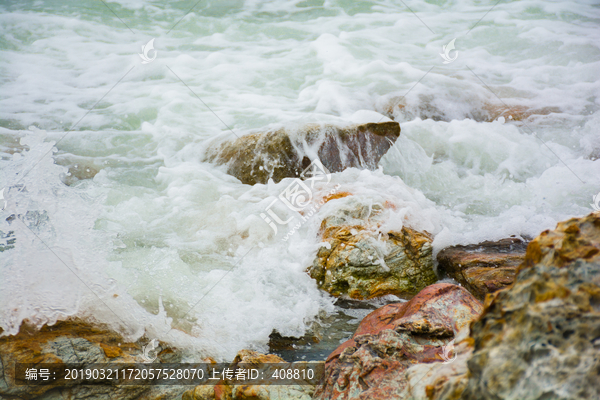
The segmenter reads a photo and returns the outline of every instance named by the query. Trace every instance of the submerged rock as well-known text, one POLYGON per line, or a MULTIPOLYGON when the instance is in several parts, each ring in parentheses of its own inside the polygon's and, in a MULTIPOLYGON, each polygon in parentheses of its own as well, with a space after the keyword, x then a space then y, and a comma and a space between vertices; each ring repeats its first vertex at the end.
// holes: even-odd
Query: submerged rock
POLYGON ((406 374, 407 370, 416 363, 432 363, 453 360, 453 355, 450 349, 458 332, 464 332, 468 325, 481 313, 482 305, 467 290, 457 285, 442 283, 429 286, 408 302, 387 305, 373 312, 363 319, 353 337, 342 345, 327 358, 324 383, 318 386, 313 399, 379 399, 406 398, 410 386, 406 374))
MULTIPOLYGON (((105 363, 139 363, 143 345, 139 343, 127 343, 119 334, 80 320, 61 321, 52 326, 45 326, 38 330, 23 324, 18 335, 0 337, 0 398, 22 398, 31 399, 70 398, 77 399, 81 398, 108 399, 116 398, 123 399, 155 399, 176 397, 182 393, 183 389, 175 386, 109 385, 77 385, 70 383, 58 385, 15 385, 15 367, 17 363, 61 363, 82 364, 105 363)), ((157 357, 167 362, 177 362, 178 358, 169 350, 159 351, 157 357)))
POLYGON ((399 296, 413 296, 426 286, 435 282, 437 278, 433 268, 433 262, 431 242, 433 238, 426 232, 420 232, 405 226, 398 232, 380 232, 379 227, 381 222, 379 217, 384 209, 379 204, 365 205, 350 205, 350 207, 324 219, 321 225, 322 245, 318 251, 316 259, 308 270, 309 275, 317 281, 319 287, 335 296, 345 295, 355 299, 367 299, 391 294, 399 296))
POLYGON ((532 116, 547 115, 554 113, 561 113, 561 110, 557 107, 530 108, 522 105, 514 105, 508 106, 504 104, 486 104, 483 109, 486 111, 487 121, 494 121, 501 117, 505 118, 505 121, 520 121, 525 120, 532 116))
POLYGON ((480 300, 484 299, 487 293, 492 293, 511 284, 514 280, 517 267, 523 262, 528 242, 515 238, 507 238, 496 242, 486 241, 475 245, 460 245, 447 248, 438 253, 437 258, 439 271, 454 279, 466 288, 480 300))
POLYGON ((481 318, 472 325, 471 339, 474 351, 468 362, 468 372, 462 380, 438 384, 429 388, 429 399, 460 399, 585 399, 600 398, 600 215, 592 215, 559 223, 554 231, 545 231, 529 244, 524 261, 512 286, 492 294, 481 318))
POLYGON ((65 174, 61 174, 61 179, 66 185, 71 186, 82 180, 92 179, 100 172, 101 168, 96 163, 91 160, 83 159, 77 160, 67 157, 56 157, 55 163, 69 168, 65 174))
POLYGON ((384 115, 397 121, 409 121, 418 118, 449 122, 455 119, 466 118, 481 122, 491 122, 503 117, 505 122, 526 120, 530 117, 546 115, 553 113, 562 113, 561 109, 557 107, 532 108, 522 105, 491 102, 482 102, 475 106, 468 102, 459 104, 449 98, 433 95, 422 94, 409 101, 403 97, 392 96, 381 100, 377 109, 384 115))
POLYGON ((296 178, 318 157, 328 172, 340 172, 347 168, 376 169, 379 161, 400 135, 400 125, 396 122, 371 123, 341 127, 330 125, 309 124, 301 128, 296 132, 284 129, 250 134, 208 149, 207 160, 219 164, 228 164, 227 172, 247 184, 265 183, 272 178, 276 183, 287 177, 296 178))
POLYGON ((66 185, 71 186, 77 182, 81 180, 91 179, 95 177, 99 171, 99 169, 95 167, 90 165, 75 164, 70 166, 69 165, 68 173, 63 177, 63 181, 66 185))
POLYGON ((275 354, 290 362, 303 361, 322 361, 344 341, 353 334, 358 325, 364 317, 379 307, 392 303, 396 303, 399 299, 389 296, 372 301, 354 300, 346 298, 337 298, 334 303, 334 311, 330 313, 320 313, 316 320, 312 323, 302 338, 284 337, 275 332, 270 336, 269 353, 275 354))

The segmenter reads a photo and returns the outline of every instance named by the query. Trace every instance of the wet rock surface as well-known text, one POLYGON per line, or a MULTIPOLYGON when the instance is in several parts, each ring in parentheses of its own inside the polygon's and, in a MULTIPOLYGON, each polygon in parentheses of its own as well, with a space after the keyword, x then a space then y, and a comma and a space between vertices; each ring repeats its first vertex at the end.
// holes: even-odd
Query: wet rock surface
POLYGON ((351 338, 362 319, 378 308, 388 304, 402 303, 406 301, 393 296, 384 297, 366 301, 337 298, 334 304, 335 310, 332 314, 320 315, 307 332, 302 338, 285 337, 276 332, 271 333, 269 344, 269 353, 277 355, 288 362, 303 361, 323 361, 342 343, 351 338))
POLYGON ((450 98, 445 98, 431 94, 423 94, 407 102, 406 98, 394 96, 381 100, 378 109, 383 114, 396 121, 410 121, 416 118, 450 122, 452 119, 456 119, 457 112, 462 113, 462 118, 474 120, 480 122, 491 122, 503 117, 506 122, 518 122, 532 118, 548 115, 552 113, 562 113, 561 109, 557 107, 546 107, 536 108, 518 104, 512 104, 498 103, 493 101, 483 102, 476 106, 467 107, 458 111, 450 98))
POLYGON ((544 232, 529 244, 524 262, 513 285, 492 295, 481 318, 472 325, 471 338, 474 352, 467 363, 468 371, 461 380, 439 384, 429 388, 430 399, 585 399, 600 398, 600 215, 592 214, 587 217, 560 222, 555 230, 544 232))
POLYGON ((561 113, 562 111, 557 107, 553 107, 531 108, 521 105, 490 104, 486 104, 484 108, 486 112, 485 116, 487 117, 486 121, 490 122, 502 117, 507 121, 513 120, 514 121, 522 121, 527 119, 530 117, 548 115, 552 113, 561 113))
MULTIPOLYGON (((81 320, 60 321, 52 326, 45 326, 38 330, 24 324, 17 335, 0 338, 0 398, 15 399, 78 399, 83 398, 106 399, 116 398, 123 399, 159 399, 176 397, 183 392, 183 388, 172 386, 104 385, 66 385, 62 386, 46 385, 15 385, 15 363, 63 363, 82 364, 105 363, 141 363, 142 343, 127 343, 119 334, 103 328, 94 326, 81 320)), ((178 356, 171 350, 161 351, 160 346, 157 352, 158 362, 179 362, 178 356)))
MULTIPOLYGON (((314 386, 310 385, 231 385, 221 380, 217 385, 201 385, 187 391, 182 395, 182 400, 277 400, 281 399, 300 400, 310 400, 314 391, 314 386)), ((284 359, 272 354, 262 354, 255 351, 247 350, 242 350, 236 356, 231 365, 231 369, 235 369, 236 365, 240 363, 251 364, 259 368, 262 364, 285 363, 284 359)))
POLYGON ((73 185, 81 180, 92 179, 97 175, 100 169, 92 165, 74 164, 69 166, 68 172, 62 177, 63 181, 66 185, 72 186, 73 185))
POLYGON ((411 297, 428 285, 433 283, 437 280, 433 267, 432 246, 432 237, 426 232, 420 232, 405 226, 398 232, 379 231, 383 207, 379 205, 369 205, 351 204, 336 215, 325 218, 320 226, 323 245, 318 251, 316 259, 308 270, 309 275, 317 281, 319 287, 335 296, 346 295, 354 299, 368 299, 391 294, 402 297, 411 297))
POLYGON ((438 270, 449 277, 454 279, 482 301, 487 293, 492 293, 513 283, 517 268, 523 261, 528 242, 517 238, 508 238, 494 242, 488 241, 472 245, 460 246, 453 246, 440 251, 437 256, 438 264, 438 270))
POLYGON ((329 172, 340 172, 347 168, 376 169, 379 161, 400 135, 400 124, 393 122, 370 123, 343 127, 313 124, 302 127, 296 131, 281 129, 274 131, 254 133, 243 136, 233 141, 223 143, 208 149, 207 160, 219 164, 227 164, 227 172, 246 184, 267 183, 270 178, 277 182, 285 178, 297 178, 317 157, 329 172))
POLYGON ((408 393, 410 386, 406 376, 407 370, 416 363, 431 363, 444 361, 448 355, 443 346, 450 344, 454 339, 456 333, 463 331, 481 313, 482 305, 467 290, 457 285, 441 283, 429 286, 408 302, 388 305, 378 309, 370 314, 362 321, 353 337, 338 348, 327 358, 324 383, 318 386, 313 399, 379 399, 402 398, 408 393))
MULTIPOLYGON (((108 385, 19 386, 14 384, 15 363, 140 363, 143 342, 127 343, 119 334, 80 320, 65 321, 37 330, 23 324, 19 335, 0 338, 0 399, 58 399, 79 398, 160 399, 181 398, 185 400, 212 399, 375 399, 406 398, 418 400, 485 399, 587 399, 600 398, 600 213, 559 223, 555 230, 544 232, 529 243, 524 257, 518 254, 526 244, 514 238, 468 246, 455 246, 447 251, 445 257, 465 268, 456 270, 468 280, 468 268, 511 268, 517 272, 514 283, 489 294, 485 308, 465 287, 444 283, 427 286, 409 301, 392 303, 376 309, 363 318, 363 312, 375 306, 370 302, 338 299, 342 306, 361 321, 351 338, 335 349, 327 358, 325 380, 320 386, 232 385, 222 382, 214 386, 197 387, 108 385)), ((352 208, 323 221, 323 234, 341 232, 352 237, 360 237, 360 231, 377 231, 379 210, 376 206, 369 211, 372 218, 364 219, 364 208, 352 208), (364 225, 346 224, 356 219, 367 221, 364 225)), ((294 350, 294 344, 317 345, 322 339, 322 332, 315 331, 299 341, 272 334, 272 348, 294 350)), ((285 363, 281 356, 242 350, 231 363, 285 363)), ((178 362, 181 358, 176 352, 158 348, 158 362, 178 362)))

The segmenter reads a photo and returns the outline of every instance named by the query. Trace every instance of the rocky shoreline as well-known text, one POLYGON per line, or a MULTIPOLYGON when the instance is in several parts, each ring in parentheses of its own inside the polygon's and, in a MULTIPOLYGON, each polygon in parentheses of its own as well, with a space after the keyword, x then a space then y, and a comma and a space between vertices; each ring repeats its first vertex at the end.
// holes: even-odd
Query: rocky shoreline
MULTIPOLYGON (((328 353, 319 359, 325 364, 324 378, 319 384, 299 386, 231 385, 225 381, 209 386, 61 385, 47 386, 17 385, 14 377, 16 363, 47 363, 116 364, 141 362, 148 337, 131 343, 118 334, 94 322, 75 318, 36 330, 24 323, 18 335, 0 337, 0 397, 8 399, 182 399, 186 400, 215 399, 412 399, 435 400, 466 399, 600 399, 600 212, 562 222, 553 231, 544 231, 535 239, 517 237, 445 248, 434 258, 432 233, 412 228, 408 223, 397 229, 386 228, 386 216, 396 208, 395 203, 367 204, 362 197, 343 191, 322 199, 323 203, 337 201, 339 206, 334 214, 322 215, 317 239, 320 247, 306 272, 318 287, 363 316, 356 329, 341 319, 345 331, 319 347, 328 353), (368 300, 387 298, 378 309, 368 300)), ((328 173, 354 167, 372 170, 401 133, 396 121, 337 127, 307 126, 293 133, 283 130, 250 135, 210 148, 207 160, 227 166, 227 171, 249 185, 287 178, 303 178, 302 171, 317 158, 328 173)), ((317 328, 302 338, 286 338, 273 331, 269 345, 273 354, 264 354, 242 349, 231 363, 286 363, 281 356, 323 341, 317 328)), ((175 363, 183 360, 182 352, 159 342, 154 363, 175 363)))
MULTIPOLYGON (((315 387, 263 386, 230 387, 226 384, 191 388, 172 386, 67 386, 50 388, 42 386, 18 386, 14 384, 14 367, 16 363, 139 363, 143 342, 127 343, 117 334, 91 323, 78 320, 64 321, 37 331, 23 325, 18 335, 0 338, 0 395, 8 399, 117 398, 124 399, 159 399, 182 398, 188 400, 213 399, 380 399, 399 398, 431 400, 516 398, 525 399, 587 399, 600 397, 600 214, 594 213, 582 218, 575 218, 559 223, 555 230, 543 232, 529 243, 524 258, 519 244, 512 253, 505 250, 508 242, 515 244, 512 238, 499 244, 507 261, 499 264, 496 255, 490 268, 500 268, 522 256, 511 284, 488 291, 483 305, 477 298, 480 285, 471 293, 469 287, 446 283, 435 283, 420 290, 410 301, 390 304, 377 309, 364 318, 350 339, 342 344, 326 358, 325 380, 315 387)), ((242 350, 233 362, 285 362, 281 357, 242 350)), ((156 362, 165 363, 182 361, 177 349, 159 346, 156 362)), ((448 257, 448 253, 465 252, 465 246, 458 246, 452 251, 441 252, 438 258, 448 257)), ((489 251, 482 251, 478 264, 490 260, 489 251)), ((465 263, 473 261, 473 254, 466 252, 465 263)), ((491 243, 485 243, 482 248, 490 249, 491 243)))

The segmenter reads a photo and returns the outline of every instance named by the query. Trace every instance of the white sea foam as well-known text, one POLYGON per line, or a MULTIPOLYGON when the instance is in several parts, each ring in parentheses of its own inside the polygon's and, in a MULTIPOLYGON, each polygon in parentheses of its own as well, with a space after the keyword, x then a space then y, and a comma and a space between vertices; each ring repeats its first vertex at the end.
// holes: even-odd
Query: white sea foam
MULTIPOLYGON (((121 0, 107 3, 135 33, 122 24, 100 1, 83 9, 78 3, 28 2, 1 6, 0 109, 1 187, 8 187, 6 210, 0 211, 0 229, 15 248, 0 252, 0 326, 6 334, 15 334, 24 318, 42 324, 76 314, 98 319, 135 338, 145 333, 198 354, 229 360, 240 348, 264 349, 273 329, 285 336, 301 336, 320 312, 331 312, 332 302, 304 272, 318 250, 317 232, 323 216, 336 212, 348 199, 329 202, 284 242, 285 228, 275 233, 259 215, 292 181, 249 186, 226 174, 222 168, 201 161, 208 143, 266 127, 294 127, 306 122, 358 123, 382 121, 390 102, 407 105, 394 111, 403 133, 375 171, 348 170, 332 175, 330 184, 318 187, 315 199, 338 185, 364 203, 391 204, 383 229, 394 230, 406 225, 435 234, 435 251, 454 243, 471 243, 514 235, 533 236, 563 219, 589 213, 592 196, 600 190, 600 120, 598 116, 600 87, 600 10, 593 2, 550 2, 535 0, 497 4, 471 32, 470 28, 496 3, 464 2, 440 5, 423 2, 406 2, 427 27, 400 2, 292 1, 202 2, 169 33, 186 11, 160 2, 121 0), (508 105, 555 111, 520 122, 478 122, 464 117, 481 118, 485 104, 502 104, 489 88, 508 105), (59 181, 66 168, 53 163, 53 159, 90 165, 101 171, 92 179, 67 188, 59 181), (153 37, 157 60, 143 66, 137 53, 153 37), (445 66, 439 52, 454 37, 458 58, 445 66), (13 219, 17 214, 29 228, 13 219), (25 178, 21 172, 35 166, 25 178), (95 110, 85 114, 101 98, 95 110)), ((300 216, 278 203, 277 213, 299 220, 300 216)))

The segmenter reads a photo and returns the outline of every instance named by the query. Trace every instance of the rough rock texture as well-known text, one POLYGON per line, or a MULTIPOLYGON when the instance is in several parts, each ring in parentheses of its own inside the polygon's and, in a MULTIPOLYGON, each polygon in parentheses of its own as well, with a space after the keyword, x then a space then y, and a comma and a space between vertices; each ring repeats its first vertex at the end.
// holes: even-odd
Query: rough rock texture
MULTIPOLYGON (((185 392, 182 397, 182 400, 287 400, 310 400, 314 390, 314 386, 308 385, 230 385, 221 380, 217 385, 213 386, 201 385, 185 392)), ((285 363, 285 361, 276 355, 269 354, 265 355, 254 351, 246 350, 242 350, 236 356, 231 366, 233 370, 238 363, 252 364, 258 367, 266 363, 285 363)))
POLYGON ((429 286, 408 302, 388 305, 378 309, 363 319, 353 337, 342 345, 327 358, 325 374, 325 382, 317 387, 313 399, 386 399, 405 398, 410 387, 406 374, 408 368, 416 363, 431 363, 445 361, 444 354, 451 359, 451 355, 444 353, 444 346, 452 342, 455 337, 455 333, 464 330, 480 313, 483 305, 466 290, 458 285, 441 283, 429 286))
MULTIPOLYGON (((146 399, 146 400, 176 397, 183 389, 173 386, 163 386, 159 387, 126 385, 119 386, 105 385, 83 386, 53 386, 15 385, 14 375, 16 363, 132 363, 140 362, 141 345, 136 343, 128 343, 118 334, 89 324, 79 320, 62 321, 52 326, 45 326, 39 331, 24 324, 17 335, 0 338, 0 398, 17 399, 68 399, 93 398, 98 400, 115 398, 124 399, 146 399)), ((167 362, 179 362, 171 350, 164 350, 158 354, 158 359, 167 362)))
POLYGON ((379 161, 400 135, 400 125, 396 122, 384 122, 340 127, 328 125, 323 126, 315 124, 304 126, 295 133, 282 129, 275 131, 255 133, 243 136, 231 142, 226 142, 209 149, 207 155, 208 161, 228 165, 227 172, 247 184, 266 183, 271 177, 276 183, 287 177, 295 178, 314 161, 316 155, 329 172, 339 172, 351 167, 366 169, 376 169, 379 161), (309 148, 315 151, 310 153, 309 148))
POLYGON ((383 207, 377 204, 371 205, 359 205, 350 206, 339 213, 325 218, 321 225, 322 242, 327 243, 318 250, 316 259, 308 270, 309 275, 317 281, 319 287, 335 296, 346 295, 355 299, 367 299, 390 294, 409 297, 414 295, 437 279, 433 267, 432 246, 432 237, 426 232, 420 232, 404 226, 400 232, 381 232, 379 229, 383 207))
POLYGON ((437 256, 439 271, 454 279, 466 288, 479 299, 483 300, 486 294, 494 292, 511 284, 514 280, 517 267, 523 262, 528 242, 515 238, 508 238, 495 242, 486 241, 475 245, 455 246, 444 249, 437 256))
POLYGON ((407 385, 405 399, 416 400, 428 400, 432 399, 434 395, 439 395, 442 391, 449 392, 463 387, 468 373, 467 363, 473 351, 472 339, 468 338, 469 328, 464 328, 456 336, 454 349, 453 347, 454 357, 451 362, 428 363, 415 364, 408 368, 405 374, 407 385))
POLYGON ((491 295, 481 319, 472 325, 471 334, 474 350, 468 364, 468 373, 462 381, 430 388, 430 399, 540 399, 600 399, 600 216, 596 213, 580 219, 573 219, 559 223, 554 231, 545 231, 528 245, 525 259, 512 286, 491 295))

